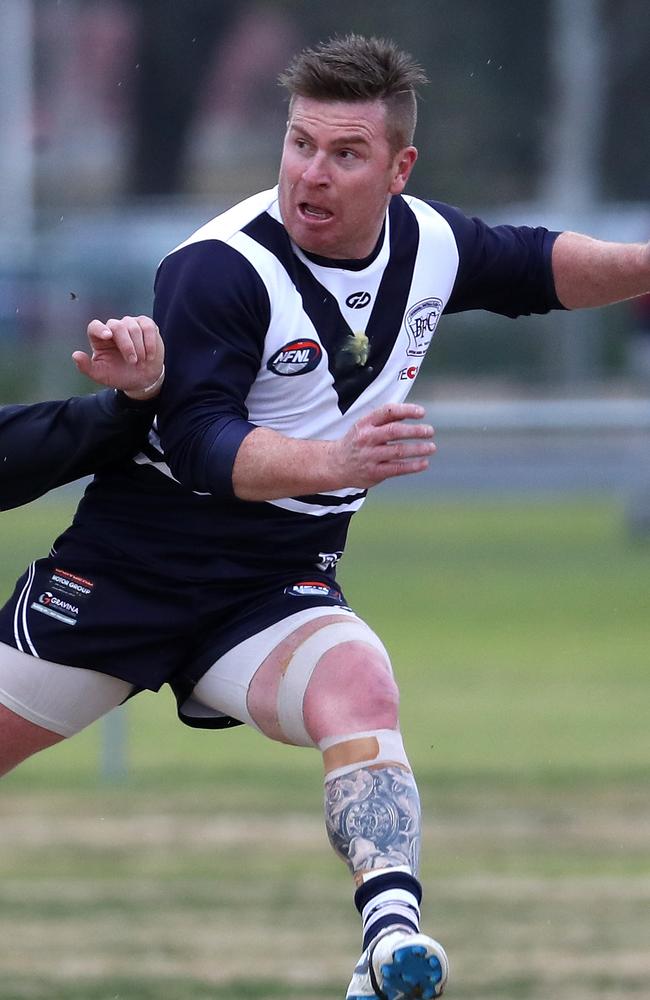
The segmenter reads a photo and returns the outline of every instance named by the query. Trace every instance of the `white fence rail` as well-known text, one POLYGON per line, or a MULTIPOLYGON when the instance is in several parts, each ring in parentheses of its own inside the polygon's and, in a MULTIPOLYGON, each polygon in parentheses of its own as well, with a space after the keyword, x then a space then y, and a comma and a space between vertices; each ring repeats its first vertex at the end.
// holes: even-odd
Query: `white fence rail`
POLYGON ((627 430, 639 431, 650 430, 650 399, 612 399, 590 398, 581 399, 565 398, 564 399, 455 401, 434 402, 427 405, 427 417, 438 429, 463 430, 498 430, 515 431, 562 430, 610 431, 627 430))
POLYGON ((380 489, 386 497, 418 493, 434 498, 451 493, 481 496, 490 493, 529 496, 589 493, 609 494, 637 507, 640 503, 650 509, 650 401, 642 398, 539 399, 433 400, 420 398, 426 408, 426 418, 436 429, 437 452, 424 474, 396 479, 383 484, 380 489))

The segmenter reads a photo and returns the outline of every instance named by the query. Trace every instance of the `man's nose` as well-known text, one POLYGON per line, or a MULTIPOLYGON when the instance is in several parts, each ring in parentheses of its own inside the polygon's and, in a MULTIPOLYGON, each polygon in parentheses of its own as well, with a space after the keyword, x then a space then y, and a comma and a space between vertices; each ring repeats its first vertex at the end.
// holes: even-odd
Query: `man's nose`
POLYGON ((303 180, 309 184, 321 186, 328 184, 330 180, 329 171, 327 165, 327 157, 323 154, 317 153, 311 157, 303 172, 303 180))

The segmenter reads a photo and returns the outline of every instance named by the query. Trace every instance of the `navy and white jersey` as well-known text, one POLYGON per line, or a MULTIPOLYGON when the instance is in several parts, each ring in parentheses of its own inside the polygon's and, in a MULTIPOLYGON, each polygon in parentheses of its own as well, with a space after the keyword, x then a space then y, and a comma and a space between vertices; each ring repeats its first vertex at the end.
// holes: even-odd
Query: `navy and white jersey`
POLYGON ((123 393, 108 389, 92 395, 39 403, 0 406, 0 509, 4 510, 26 504, 54 488, 91 474, 103 467, 131 457, 142 447, 154 416, 156 402, 142 402, 131 400, 123 393))
POLYGON ((513 317, 561 307, 554 290, 550 253, 556 235, 542 228, 490 227, 447 205, 399 195, 391 199, 376 250, 366 260, 328 260, 304 252, 291 241, 279 214, 277 188, 251 197, 205 225, 163 260, 156 279, 154 317, 165 340, 167 376, 159 401, 157 425, 141 455, 118 474, 97 476, 77 516, 78 529, 94 530, 97 518, 116 528, 115 541, 143 560, 190 576, 241 575, 331 563, 343 549, 350 517, 363 503, 366 490, 354 486, 324 494, 288 497, 263 503, 242 502, 233 495, 232 468, 240 443, 255 426, 267 427, 293 438, 335 440, 381 403, 403 401, 413 385, 443 313, 482 308, 513 317))

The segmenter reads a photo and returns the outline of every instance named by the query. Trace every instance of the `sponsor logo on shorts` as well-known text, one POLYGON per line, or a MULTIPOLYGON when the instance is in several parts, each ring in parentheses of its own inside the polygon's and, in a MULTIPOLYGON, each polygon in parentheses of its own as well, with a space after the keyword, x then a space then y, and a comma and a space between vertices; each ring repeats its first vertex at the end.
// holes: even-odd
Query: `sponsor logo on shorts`
POLYGON ((41 593, 38 599, 39 604, 49 607, 53 607, 70 614, 79 615, 79 610, 78 606, 67 601, 62 600, 52 593, 48 591, 41 593))
POLYGON ((48 591, 41 593, 37 600, 30 605, 30 608, 64 623, 71 625, 76 625, 79 612, 79 607, 67 601, 63 601, 48 591))
POLYGON ((94 584, 93 582, 83 577, 60 568, 55 568, 48 582, 49 585, 52 589, 69 596, 73 595, 76 601, 86 599, 92 595, 94 584))
POLYGON ((310 339, 299 339, 286 344, 275 353, 267 362, 267 369, 275 374, 283 376, 295 376, 304 374, 315 369, 321 361, 322 355, 322 349, 319 343, 310 339))
POLYGON ((340 601, 342 596, 339 590, 321 581, 302 581, 285 588, 284 594, 295 597, 325 597, 340 601))
POLYGON ((431 297, 418 302, 406 313, 405 323, 409 337, 409 343, 407 354, 411 356, 421 357, 425 354, 437 326, 443 307, 443 303, 439 298, 431 297))
POLYGON ((333 569, 344 554, 341 550, 329 553, 321 552, 319 554, 319 559, 315 564, 318 569, 325 571, 333 569))

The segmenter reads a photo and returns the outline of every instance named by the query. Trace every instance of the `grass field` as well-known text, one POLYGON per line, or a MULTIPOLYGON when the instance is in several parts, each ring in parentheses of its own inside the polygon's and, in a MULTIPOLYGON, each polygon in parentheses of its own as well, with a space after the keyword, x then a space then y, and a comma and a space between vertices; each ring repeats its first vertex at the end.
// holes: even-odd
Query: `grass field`
MULTIPOLYGON (((453 963, 449 999, 540 1000, 559 995, 575 1000, 640 1000, 648 997, 650 978, 650 670, 650 548, 627 541, 617 505, 590 500, 556 503, 475 505, 467 502, 399 505, 374 499, 357 522, 341 575, 348 599, 385 638, 401 683, 406 745, 419 778, 425 825, 423 852, 424 927, 444 940, 453 963)), ((101 777, 103 724, 25 764, 4 780, 1 803, 0 997, 4 1000, 341 1000, 360 944, 347 873, 331 854, 321 824, 321 774, 316 753, 273 745, 243 728, 223 735, 188 730, 177 723, 171 698, 163 694, 139 696, 126 709, 128 774, 120 780, 101 777)), ((66 500, 4 514, 0 523, 0 589, 5 597, 28 559, 43 552, 68 515, 66 500)))

